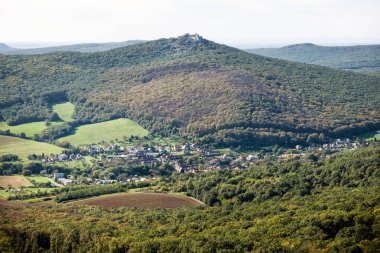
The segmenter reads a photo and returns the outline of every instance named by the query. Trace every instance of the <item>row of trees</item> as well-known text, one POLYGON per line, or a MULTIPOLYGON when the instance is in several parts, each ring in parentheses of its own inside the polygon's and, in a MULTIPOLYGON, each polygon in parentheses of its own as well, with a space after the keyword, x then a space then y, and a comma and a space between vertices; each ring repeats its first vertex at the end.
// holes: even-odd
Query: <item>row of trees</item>
POLYGON ((85 198, 102 195, 121 192, 126 192, 130 189, 145 187, 151 186, 151 182, 135 182, 133 183, 129 183, 119 184, 121 183, 106 185, 92 185, 84 186, 70 187, 60 190, 60 193, 55 196, 54 200, 59 203, 61 202, 80 199, 85 198))
POLYGON ((17 155, 11 154, 4 154, 6 155, 1 155, 0 158, 0 162, 14 162, 19 160, 19 157, 17 155))
POLYGON ((4 162, 0 163, 0 176, 12 175, 16 175, 27 174, 27 176, 34 174, 34 175, 39 174, 43 175, 55 173, 53 172, 59 172, 67 174, 70 174, 72 170, 71 168, 63 167, 58 165, 50 164, 43 164, 39 162, 32 162, 24 164, 24 163, 15 162, 9 163, 11 162, 4 162))

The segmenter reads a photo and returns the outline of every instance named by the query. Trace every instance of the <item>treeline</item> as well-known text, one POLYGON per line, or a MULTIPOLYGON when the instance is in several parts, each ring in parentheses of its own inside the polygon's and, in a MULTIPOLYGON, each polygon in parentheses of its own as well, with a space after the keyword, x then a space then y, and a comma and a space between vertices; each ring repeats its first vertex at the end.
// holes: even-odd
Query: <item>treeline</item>
POLYGON ((17 163, 2 162, 4 163, 0 163, 0 176, 14 175, 18 175, 25 174, 28 176, 34 174, 53 174, 54 172, 58 172, 68 174, 72 171, 72 169, 52 164, 43 164, 39 162, 31 162, 26 164, 15 162, 17 163))
POLYGON ((292 131, 290 126, 278 126, 277 129, 271 128, 256 128, 237 126, 228 126, 231 128, 221 129, 210 129, 206 132, 202 129, 203 136, 194 138, 195 141, 201 144, 208 144, 220 147, 236 147, 240 146, 245 147, 249 147, 257 149, 264 146, 272 146, 276 145, 285 146, 293 146, 296 144, 307 145, 328 143, 335 138, 351 138, 359 135, 363 133, 370 132, 379 128, 380 124, 367 122, 356 126, 352 125, 348 126, 343 126, 330 131, 313 132, 313 129, 299 129, 295 131, 292 131))
POLYGON ((54 141, 54 140, 59 138, 70 134, 73 133, 77 124, 76 122, 66 122, 61 124, 55 125, 51 125, 47 127, 47 128, 43 130, 40 136, 41 140, 43 140, 54 141))
MULTIPOLYGON (((59 190, 57 189, 53 189, 55 190, 46 190, 28 191, 22 191, 21 193, 17 192, 13 194, 10 194, 7 198, 7 200, 24 200, 38 198, 44 197, 48 197, 59 193, 59 190)), ((50 198, 49 199, 50 201, 50 198)))
POLYGON ((6 155, 1 155, 0 158, 0 162, 14 162, 19 160, 19 157, 17 155, 11 154, 4 154, 6 155))
MULTIPOLYGON (((129 177, 137 175, 138 176, 168 176, 172 174, 174 170, 173 166, 167 163, 159 164, 153 163, 144 165, 126 162, 123 158, 115 159, 111 161, 98 162, 91 166, 84 163, 85 164, 83 169, 73 168, 69 165, 65 164, 59 165, 42 163, 37 161, 33 161, 25 164, 20 162, 4 162, 0 163, 0 176, 13 175, 23 175, 27 176, 34 175, 40 175, 52 174, 56 172, 63 173, 67 175, 70 175, 74 178, 96 178, 109 179, 121 181, 126 181, 129 177)), ((35 154, 28 157, 32 160, 38 158, 35 154)))
MULTIPOLYGON (((58 203, 72 200, 76 200, 91 197, 121 192, 126 192, 131 189, 147 187, 156 185, 156 181, 146 181, 140 182, 119 183, 100 185, 85 185, 87 184, 67 186, 62 188, 57 188, 46 190, 42 190, 32 191, 22 190, 19 192, 15 192, 7 197, 7 200, 23 200, 44 197, 49 197, 49 200, 52 199, 58 203)), ((38 187, 51 188, 52 186, 50 182, 48 183, 38 183, 33 187, 38 187)))
POLYGON ((120 183, 105 185, 95 185, 83 186, 63 188, 59 191, 61 192, 55 196, 54 200, 59 203, 61 202, 80 199, 85 198, 108 194, 128 191, 130 189, 143 187, 147 187, 151 185, 149 182, 134 182, 136 183, 120 184, 120 183))

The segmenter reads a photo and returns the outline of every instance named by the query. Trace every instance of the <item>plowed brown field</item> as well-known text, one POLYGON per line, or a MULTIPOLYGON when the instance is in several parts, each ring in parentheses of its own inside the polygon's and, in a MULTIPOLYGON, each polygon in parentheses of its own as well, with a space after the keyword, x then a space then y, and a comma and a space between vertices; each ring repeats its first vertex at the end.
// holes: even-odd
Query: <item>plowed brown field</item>
POLYGON ((0 176, 0 186, 3 187, 8 187, 8 185, 9 185, 16 188, 18 187, 25 186, 33 186, 33 184, 28 181, 25 177, 19 176, 0 176))

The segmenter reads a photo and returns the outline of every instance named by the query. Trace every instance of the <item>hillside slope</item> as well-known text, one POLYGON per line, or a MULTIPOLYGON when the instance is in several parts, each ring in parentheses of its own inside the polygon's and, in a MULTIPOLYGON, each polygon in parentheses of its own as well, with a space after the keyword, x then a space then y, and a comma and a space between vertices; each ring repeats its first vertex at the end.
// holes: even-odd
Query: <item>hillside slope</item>
POLYGON ((305 43, 303 44, 297 44, 279 48, 272 48, 250 49, 247 50, 248 52, 264 56, 286 60, 319 65, 334 68, 364 72, 371 71, 380 71, 380 45, 369 45, 347 46, 320 46, 309 43, 305 43))
POLYGON ((0 99, 1 117, 10 124, 55 117, 50 105, 58 100, 69 100, 75 104, 74 119, 79 123, 99 122, 110 119, 122 117, 131 118, 151 131, 163 134, 176 133, 201 142, 222 145, 242 145, 255 146, 259 145, 300 143, 307 140, 316 141, 326 136, 319 136, 322 132, 327 136, 342 136, 346 134, 353 134, 378 127, 380 120, 380 81, 378 77, 358 74, 321 67, 272 59, 252 54, 206 40, 197 35, 186 35, 176 38, 156 40, 103 52, 87 54, 70 52, 31 56, 0 56, 0 99))
POLYGON ((34 48, 23 49, 19 48, 14 48, 10 47, 5 44, 0 44, 0 54, 20 55, 24 55, 43 54, 55 52, 96 52, 105 51, 121 47, 127 46, 144 42, 145 41, 139 40, 131 40, 129 41, 120 42, 98 43, 87 43, 59 46, 50 47, 34 48))

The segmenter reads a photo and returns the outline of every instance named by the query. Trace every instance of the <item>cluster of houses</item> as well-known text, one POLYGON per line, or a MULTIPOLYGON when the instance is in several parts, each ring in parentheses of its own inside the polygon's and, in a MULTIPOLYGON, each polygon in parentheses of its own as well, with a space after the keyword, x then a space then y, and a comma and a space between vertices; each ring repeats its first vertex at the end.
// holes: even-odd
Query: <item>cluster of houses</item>
POLYGON ((193 144, 175 145, 162 145, 147 147, 133 147, 127 148, 113 144, 106 147, 98 145, 92 145, 86 149, 82 149, 78 154, 67 154, 55 155, 43 158, 42 162, 48 163, 61 162, 73 160, 79 160, 86 156, 90 156, 95 157, 101 161, 111 161, 115 159, 123 159, 130 162, 143 164, 162 163, 173 163, 179 160, 183 156, 197 154, 202 157, 209 158, 216 157, 222 155, 219 151, 197 146, 193 144))
POLYGON ((65 154, 61 154, 59 155, 53 155, 48 157, 44 157, 42 158, 42 162, 47 163, 62 162, 70 160, 80 160, 84 157, 80 154, 69 154, 71 155, 65 154))
POLYGON ((337 139, 333 142, 332 143, 324 144, 320 147, 319 148, 320 151, 325 150, 332 150, 351 149, 355 149, 361 146, 361 144, 357 142, 354 142, 347 138, 348 139, 340 140, 342 139, 337 139))
MULTIPOLYGON (((289 152, 284 154, 279 155, 279 158, 284 159, 305 157, 307 153, 305 152, 313 152, 314 150, 321 151, 334 151, 332 152, 343 150, 354 150, 360 147, 364 146, 368 146, 368 143, 362 143, 356 142, 348 138, 344 139, 337 139, 330 143, 320 144, 315 144, 311 146, 305 147, 300 146, 302 145, 296 145, 295 148, 298 152, 296 153, 289 152)), ((330 155, 326 155, 326 157, 330 157, 330 155)))
MULTIPOLYGON (((197 173, 201 171, 224 169, 245 169, 252 163, 262 158, 276 157, 280 159, 300 158, 306 156, 306 152, 314 149, 319 151, 328 150, 351 149, 355 149, 361 145, 348 139, 337 139, 331 143, 308 147, 303 147, 299 145, 295 146, 295 152, 290 151, 280 154, 265 155, 261 158, 258 154, 240 155, 229 155, 221 153, 217 150, 213 150, 206 147, 200 147, 194 144, 174 145, 161 145, 146 147, 124 147, 114 144, 110 145, 106 147, 98 145, 92 145, 82 150, 77 154, 63 154, 56 156, 42 158, 42 161, 48 163, 59 161, 79 160, 86 156, 91 156, 103 162, 111 161, 115 159, 122 159, 132 164, 148 164, 152 165, 171 164, 177 173, 197 173), (186 165, 183 158, 189 155, 198 155, 204 162, 201 167, 199 164, 193 165, 186 165)), ((69 178, 65 178, 61 173, 56 173, 54 180, 63 185, 67 185, 76 184, 75 180, 69 178)), ((118 182, 115 180, 88 179, 87 183, 94 184, 105 184, 118 182)), ((130 181, 146 180, 139 178, 130 178, 130 181)))
MULTIPOLYGON (((89 184, 98 184, 96 185, 105 184, 113 184, 118 182, 118 180, 106 179, 95 179, 87 178, 83 180, 80 181, 75 179, 71 179, 69 175, 65 177, 65 173, 54 173, 53 176, 54 181, 64 186, 80 184, 82 183, 89 184)), ((143 182, 149 180, 148 178, 144 177, 139 177, 136 175, 132 177, 125 180, 125 182, 143 182)))
POLYGON ((295 149, 300 151, 303 150, 309 150, 316 149, 320 151, 325 150, 330 150, 334 151, 338 150, 347 149, 352 150, 362 146, 364 146, 367 144, 361 144, 348 138, 344 139, 336 139, 330 143, 320 144, 314 144, 311 146, 305 147, 305 148, 300 145, 295 145, 295 149))
POLYGON ((64 175, 65 177, 64 173, 54 173, 53 176, 54 181, 61 184, 66 186, 67 185, 71 185, 75 184, 74 181, 69 178, 65 178, 64 175))
MULTIPOLYGON (((242 169, 248 167, 249 163, 259 158, 258 155, 252 154, 245 156, 231 156, 206 147, 200 147, 196 145, 185 144, 183 145, 161 145, 146 147, 123 147, 116 145, 112 145, 105 147, 98 145, 92 145, 82 150, 77 154, 62 154, 58 156, 44 158, 42 161, 48 163, 75 160, 79 160, 86 156, 90 156, 103 162, 109 162, 118 159, 122 159, 131 164, 154 165, 171 164, 177 173, 197 173, 202 171, 224 169, 242 169), (204 161, 204 165, 200 169, 199 164, 189 165, 184 162, 184 157, 195 154, 204 161), (233 167, 229 166, 233 160, 233 167)), ((65 178, 62 173, 56 173, 53 180, 62 185, 72 185, 80 182, 70 178, 65 178)), ((118 182, 115 180, 105 180, 97 179, 93 180, 89 179, 84 183, 93 184, 105 184, 118 182)), ((147 179, 135 176, 125 180, 129 181, 143 181, 147 179)))

